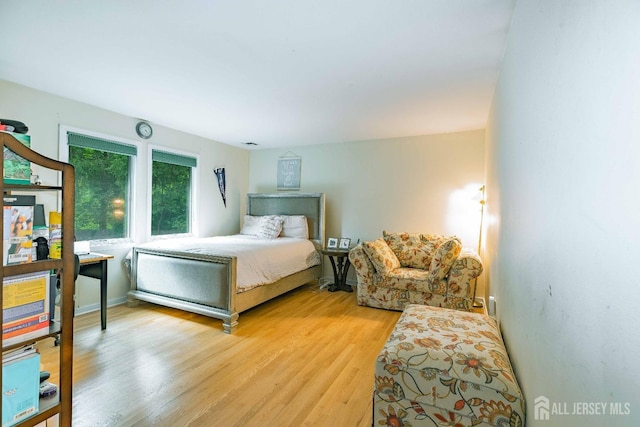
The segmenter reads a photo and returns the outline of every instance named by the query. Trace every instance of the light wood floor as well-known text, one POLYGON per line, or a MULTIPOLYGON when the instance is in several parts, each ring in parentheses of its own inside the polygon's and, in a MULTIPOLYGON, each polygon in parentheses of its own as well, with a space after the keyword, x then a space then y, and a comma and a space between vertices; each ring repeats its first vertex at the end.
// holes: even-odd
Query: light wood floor
POLYGON ((356 306, 355 293, 331 293, 314 285, 307 285, 240 315, 238 331, 232 335, 224 334, 219 320, 145 303, 135 308, 120 306, 109 309, 107 331, 100 331, 99 312, 77 317, 75 321, 73 427, 97 426, 370 426, 374 361, 400 315, 396 312, 356 306))

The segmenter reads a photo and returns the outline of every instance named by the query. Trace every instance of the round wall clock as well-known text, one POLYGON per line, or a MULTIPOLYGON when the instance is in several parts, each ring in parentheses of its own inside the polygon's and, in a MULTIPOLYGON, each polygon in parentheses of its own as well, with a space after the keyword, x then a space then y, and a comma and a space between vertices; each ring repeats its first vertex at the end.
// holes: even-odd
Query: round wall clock
POLYGON ((153 132, 152 127, 146 122, 138 122, 136 126, 136 131, 139 137, 144 138, 142 139, 147 139, 151 137, 153 132))

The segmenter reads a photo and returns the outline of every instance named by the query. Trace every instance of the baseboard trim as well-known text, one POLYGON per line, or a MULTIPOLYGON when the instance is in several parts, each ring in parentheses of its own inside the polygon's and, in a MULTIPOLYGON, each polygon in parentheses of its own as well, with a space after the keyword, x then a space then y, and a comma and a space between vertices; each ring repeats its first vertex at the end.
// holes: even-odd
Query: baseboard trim
MULTIPOLYGON (((101 308, 99 303, 88 305, 76 307, 75 312, 75 316, 89 313, 97 311, 100 311, 101 308)), ((117 298, 107 301, 107 307, 110 307, 126 303, 126 295, 121 297, 117 298)))

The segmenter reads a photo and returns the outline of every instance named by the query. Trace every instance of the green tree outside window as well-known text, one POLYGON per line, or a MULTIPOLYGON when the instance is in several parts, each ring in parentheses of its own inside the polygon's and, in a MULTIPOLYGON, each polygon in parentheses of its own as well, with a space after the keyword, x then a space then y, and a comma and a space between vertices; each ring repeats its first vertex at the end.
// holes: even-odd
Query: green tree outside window
POLYGON ((75 167, 76 177, 75 210, 75 227, 76 239, 81 241, 88 240, 122 238, 128 237, 129 199, 129 184, 130 156, 88 148, 73 146, 69 146, 69 162, 75 167))
POLYGON ((191 181, 192 167, 184 166, 158 161, 152 161, 152 208, 151 223, 153 236, 161 235, 186 233, 190 232, 190 207, 191 181))

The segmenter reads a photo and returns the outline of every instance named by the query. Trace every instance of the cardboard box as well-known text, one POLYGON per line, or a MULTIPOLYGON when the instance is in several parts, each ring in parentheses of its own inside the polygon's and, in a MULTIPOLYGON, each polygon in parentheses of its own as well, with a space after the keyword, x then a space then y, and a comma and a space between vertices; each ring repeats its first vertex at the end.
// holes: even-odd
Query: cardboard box
POLYGON ((6 346, 49 334, 50 319, 49 310, 50 286, 49 288, 50 271, 45 271, 15 276, 5 277, 3 281, 3 322, 2 335, 3 345, 6 346))
MULTIPOLYGON (((4 149, 4 184, 30 184, 31 174, 31 162, 14 153, 5 146, 4 149)), ((11 135, 26 146, 30 148, 30 136, 25 134, 2 131, 11 135)))
POLYGON ((32 261, 32 245, 33 223, 35 200, 35 196, 21 195, 3 195, 4 206, 3 213, 3 231, 4 235, 3 250, 3 265, 19 264, 32 261))

